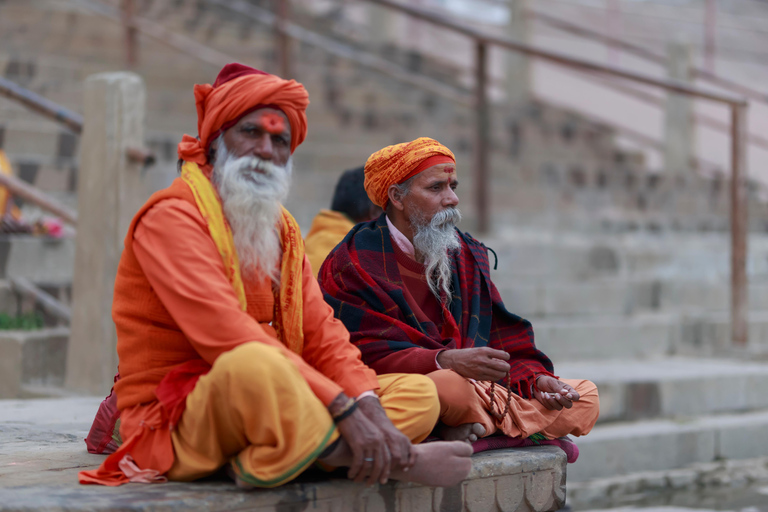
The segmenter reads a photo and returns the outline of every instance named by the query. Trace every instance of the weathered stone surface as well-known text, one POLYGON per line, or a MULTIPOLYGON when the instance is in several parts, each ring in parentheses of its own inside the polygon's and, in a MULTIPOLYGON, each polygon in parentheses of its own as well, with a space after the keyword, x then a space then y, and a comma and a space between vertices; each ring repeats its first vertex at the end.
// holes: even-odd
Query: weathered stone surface
POLYGON ((555 362, 558 375, 568 378, 584 378, 593 381, 598 387, 600 395, 600 422, 667 417, 688 417, 706 414, 755 410, 768 407, 768 396, 760 391, 768 386, 768 364, 734 359, 710 359, 678 357, 648 360, 572 361, 555 362))
POLYGON ((366 487, 343 479, 332 479, 323 474, 304 475, 295 482, 276 489, 244 492, 224 478, 213 478, 203 482, 150 485, 132 484, 116 488, 78 485, 77 471, 96 467, 104 457, 86 453, 83 441, 101 398, 86 398, 0 401, 0 511, 44 510, 48 511, 177 510, 219 511, 231 510, 279 511, 292 510, 374 512, 470 511, 475 512, 555 511, 564 505, 565 469, 565 454, 556 447, 537 447, 481 453, 474 457, 472 472, 466 481, 452 488, 436 489, 405 483, 392 482, 383 486, 366 487))
POLYGON ((54 386, 61 386, 64 381, 66 362, 66 350, 69 333, 69 329, 64 327, 59 327, 28 331, 8 331, 0 332, 0 399, 7 398, 20 398, 23 385, 39 387, 54 386))

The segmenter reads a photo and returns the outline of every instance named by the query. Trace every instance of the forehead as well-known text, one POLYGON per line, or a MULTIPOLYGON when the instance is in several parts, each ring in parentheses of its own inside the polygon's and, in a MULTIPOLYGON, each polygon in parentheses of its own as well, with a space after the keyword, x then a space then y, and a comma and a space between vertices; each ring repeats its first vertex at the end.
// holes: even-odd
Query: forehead
POLYGON ((278 109, 270 107, 264 107, 253 111, 240 118, 236 124, 237 126, 245 124, 250 124, 261 125, 265 123, 271 123, 277 119, 281 120, 285 127, 285 132, 290 132, 290 125, 286 116, 285 113, 278 109))
POLYGON ((456 165, 452 163, 443 163, 428 168, 417 175, 416 181, 420 183, 425 183, 431 181, 448 179, 452 181, 457 179, 456 165))

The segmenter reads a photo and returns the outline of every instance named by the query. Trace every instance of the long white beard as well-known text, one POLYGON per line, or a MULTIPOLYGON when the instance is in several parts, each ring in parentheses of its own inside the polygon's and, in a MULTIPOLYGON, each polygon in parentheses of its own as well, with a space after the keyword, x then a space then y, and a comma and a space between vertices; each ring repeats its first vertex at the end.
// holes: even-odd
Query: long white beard
POLYGON ((232 229, 235 246, 239 259, 241 270, 244 276, 269 276, 273 282, 279 283, 282 249, 278 231, 278 222, 280 218, 282 204, 287 197, 290 186, 292 170, 292 162, 290 158, 284 168, 269 161, 249 156, 237 158, 231 155, 220 137, 217 149, 212 178, 221 198, 224 213, 232 229))
POLYGON ((451 289, 452 275, 451 254, 460 249, 461 245, 455 226, 461 221, 461 213, 457 208, 449 207, 435 214, 429 222, 423 213, 419 211, 410 219, 414 231, 413 242, 414 248, 425 266, 425 276, 429 287, 434 296, 445 304, 449 304, 452 298, 451 289))

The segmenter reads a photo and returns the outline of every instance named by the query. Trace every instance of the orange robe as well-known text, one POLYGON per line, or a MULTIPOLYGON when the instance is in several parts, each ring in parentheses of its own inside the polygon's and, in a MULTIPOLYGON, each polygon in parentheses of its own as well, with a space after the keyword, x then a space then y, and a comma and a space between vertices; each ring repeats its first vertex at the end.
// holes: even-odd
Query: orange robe
POLYGON ((351 221, 343 214, 337 211, 322 209, 314 219, 310 230, 305 238, 305 253, 309 260, 312 269, 315 276, 317 277, 320 267, 328 255, 334 248, 346 235, 355 224, 351 221))
MULTIPOLYGON (((121 379, 115 385, 121 417, 120 433, 125 444, 97 470, 81 473, 80 482, 116 485, 129 481, 156 481, 172 469, 171 478, 190 479, 212 472, 235 455, 223 439, 219 451, 201 464, 200 446, 209 446, 212 438, 225 434, 211 425, 201 433, 208 438, 191 439, 199 429, 180 439, 185 424, 203 419, 217 391, 235 375, 242 377, 239 385, 227 391, 234 411, 258 416, 258 406, 242 390, 258 388, 258 404, 279 403, 296 415, 290 422, 280 417, 266 419, 260 433, 231 446, 235 449, 258 443, 290 448, 288 467, 284 467, 285 451, 264 452, 236 461, 251 466, 240 469, 260 482, 276 485, 295 476, 338 436, 326 407, 341 391, 352 397, 381 386, 374 372, 361 362, 359 350, 349 342, 349 334, 324 300, 306 258, 303 263, 302 278, 304 348, 299 356, 278 340, 272 326, 274 299, 270 281, 244 278, 247 306, 244 312, 227 277, 222 260, 188 186, 178 178, 169 188, 154 194, 134 218, 127 236, 116 279, 113 315, 117 329, 121 379), (192 361, 213 366, 187 395, 187 406, 175 430, 168 413, 155 395, 158 385, 169 372, 192 361), (290 390, 287 394, 277 381, 259 387, 264 361, 273 361, 274 379, 285 381, 290 390), (243 354, 257 354, 258 365, 243 368, 243 354), (264 471, 265 460, 276 463, 264 471)), ((425 391, 426 402, 412 401, 413 412, 423 423, 413 428, 415 441, 426 436, 436 420, 437 410, 433 413, 429 404, 435 388, 416 383, 425 391)))

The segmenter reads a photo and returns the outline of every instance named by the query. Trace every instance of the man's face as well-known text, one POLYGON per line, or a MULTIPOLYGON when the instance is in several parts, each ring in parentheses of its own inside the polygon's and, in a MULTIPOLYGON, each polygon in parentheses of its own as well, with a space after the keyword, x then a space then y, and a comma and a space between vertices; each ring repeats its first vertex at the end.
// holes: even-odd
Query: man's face
POLYGON ((403 212, 408 220, 415 216, 421 216, 425 222, 429 222, 435 214, 449 207, 457 207, 459 200, 455 192, 458 183, 455 164, 447 163, 433 166, 420 173, 415 177, 408 193, 403 199, 403 212))
POLYGON ((270 108, 261 108, 242 117, 236 124, 225 131, 223 137, 224 143, 234 157, 253 156, 270 161, 279 166, 285 166, 291 155, 290 149, 291 139, 290 125, 284 113, 278 109, 270 108))

